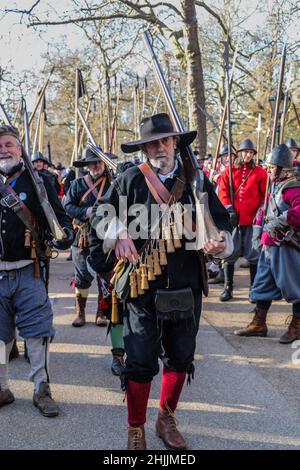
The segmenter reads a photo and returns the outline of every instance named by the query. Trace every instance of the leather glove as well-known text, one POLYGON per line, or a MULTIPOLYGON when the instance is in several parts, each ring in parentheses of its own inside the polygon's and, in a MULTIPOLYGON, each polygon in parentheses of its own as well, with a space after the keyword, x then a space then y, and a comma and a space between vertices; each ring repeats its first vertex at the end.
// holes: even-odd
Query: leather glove
POLYGON ((253 226, 252 243, 252 248, 258 252, 261 246, 260 243, 262 232, 262 227, 259 225, 255 225, 253 226))
POLYGON ((271 237, 275 237, 277 234, 277 232, 284 232, 288 229, 289 225, 287 222, 287 215, 288 211, 285 211, 284 213, 277 217, 275 217, 271 220, 266 223, 264 227, 264 229, 268 232, 271 237))
POLYGON ((53 246, 57 249, 61 250, 65 250, 69 248, 72 244, 74 239, 74 232, 71 228, 65 227, 63 227, 64 233, 65 231, 66 236, 64 239, 60 240, 52 240, 52 246, 53 246))
POLYGON ((239 222, 239 215, 234 209, 232 205, 228 206, 226 206, 227 211, 229 215, 230 221, 231 224, 233 228, 237 226, 239 222))

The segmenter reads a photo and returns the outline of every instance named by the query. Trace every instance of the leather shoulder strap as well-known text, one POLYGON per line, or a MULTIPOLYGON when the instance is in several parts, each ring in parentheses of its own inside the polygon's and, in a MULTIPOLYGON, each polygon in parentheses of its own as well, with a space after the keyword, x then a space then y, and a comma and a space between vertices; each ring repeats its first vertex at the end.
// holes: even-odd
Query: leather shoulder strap
POLYGON ((92 192, 96 199, 96 200, 100 197, 101 197, 104 187, 106 179, 107 178, 102 176, 93 184, 89 174, 84 176, 84 181, 85 181, 89 188, 84 194, 81 198, 79 202, 79 206, 81 206, 88 195, 92 192), (98 193, 97 186, 102 182, 100 189, 98 193), (101 192, 100 196, 99 192, 101 192))
POLYGON ((153 171, 150 167, 146 161, 140 165, 138 167, 145 177, 148 186, 150 191, 157 203, 161 205, 162 203, 168 204, 172 196, 171 194, 161 181, 157 175, 153 171))
POLYGON ((24 224, 31 232, 34 239, 38 240, 37 227, 37 223, 33 215, 26 205, 21 201, 19 197, 16 193, 11 187, 7 186, 0 182, 0 194, 2 197, 0 203, 3 207, 8 208, 14 211, 14 212, 24 224))

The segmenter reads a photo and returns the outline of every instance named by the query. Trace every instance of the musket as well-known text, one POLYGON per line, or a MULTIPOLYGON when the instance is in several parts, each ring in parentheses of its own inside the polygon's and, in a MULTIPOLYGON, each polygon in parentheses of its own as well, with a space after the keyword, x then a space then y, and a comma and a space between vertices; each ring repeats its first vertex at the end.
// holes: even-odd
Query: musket
MULTIPOLYGON (((172 121, 175 129, 178 132, 184 132, 184 126, 177 112, 176 107, 156 56, 150 41, 150 35, 148 31, 143 32, 146 45, 151 56, 154 67, 157 80, 162 94, 166 103, 172 121)), ((180 154, 186 173, 188 181, 192 184, 196 177, 198 177, 196 181, 203 183, 204 177, 203 173, 197 161, 193 151, 191 145, 185 147, 180 149, 180 154)), ((196 187, 196 191, 199 202, 204 205, 204 223, 206 230, 208 239, 222 240, 221 238, 210 213, 208 203, 208 194, 201 189, 196 187)))
POLYGON ((116 137, 117 130, 118 116, 119 105, 120 95, 122 93, 122 89, 121 82, 119 84, 118 90, 116 94, 116 101, 115 106, 113 119, 111 127, 111 132, 109 146, 109 152, 111 153, 113 152, 114 144, 116 137))
POLYGON ((84 128, 87 134, 90 141, 90 142, 87 143, 87 147, 95 153, 105 164, 112 172, 116 172, 117 168, 117 166, 101 149, 97 144, 91 132, 87 123, 84 118, 84 117, 79 109, 77 109, 78 114, 82 122, 84 128))
POLYGON ((295 114, 299 127, 300 127, 300 119, 296 106, 294 102, 292 102, 293 107, 295 114))
MULTIPOLYGON (((216 148, 212 167, 214 171, 215 170, 217 165, 217 161, 219 156, 220 150, 221 145, 224 132, 225 123, 227 114, 227 96, 226 96, 224 108, 221 122, 219 134, 216 148)), ((236 47, 233 59, 231 74, 229 90, 230 92, 233 81, 234 71, 237 58, 238 51, 238 47, 236 47)))
MULTIPOLYGON (((275 146, 276 140, 276 134, 278 126, 278 120, 280 103, 282 95, 282 86, 283 82, 285 65, 286 57, 286 44, 284 44, 281 57, 280 68, 280 73, 278 83, 275 108, 272 133, 271 146, 271 152, 275 146)), ((264 211, 264 216, 266 215, 268 206, 268 197, 270 182, 270 176, 268 175, 266 190, 263 209, 264 211)))
POLYGON ((65 232, 60 225, 53 209, 49 202, 47 193, 42 179, 34 168, 30 159, 30 150, 29 129, 29 125, 28 114, 25 101, 23 98, 24 131, 25 133, 25 151, 22 146, 22 157, 26 168, 29 174, 33 184, 34 188, 48 224, 52 237, 57 240, 63 240, 66 236, 65 232))
POLYGON ((286 57, 286 44, 284 44, 282 52, 280 67, 280 71, 278 83, 276 99, 274 115, 272 134, 271 145, 271 151, 272 151, 276 143, 276 134, 278 126, 278 121, 280 104, 282 95, 282 89, 284 74, 285 65, 286 57))
MULTIPOLYGON (((213 117, 208 111, 203 108, 198 104, 197 105, 198 109, 202 112, 207 119, 219 133, 221 133, 221 129, 220 127, 215 121, 213 117)), ((224 132, 224 128, 223 131, 222 137, 227 143, 227 137, 225 133, 224 132)), ((233 150, 236 150, 233 144, 232 145, 233 150)))
POLYGON ((259 160, 260 150, 261 132, 262 129, 261 120, 261 113, 259 113, 258 116, 258 121, 256 130, 257 132, 257 151, 256 158, 256 162, 257 164, 259 160))
POLYGON ((283 108, 281 116, 280 132, 279 143, 283 143, 284 137, 285 122, 288 108, 289 104, 290 96, 289 92, 292 76, 292 66, 290 66, 290 67, 286 82, 286 86, 284 95, 283 108))
MULTIPOLYGON (((43 98, 45 93, 51 77, 55 68, 56 67, 52 67, 47 79, 41 90, 38 94, 38 96, 35 104, 34 109, 30 116, 28 123, 29 127, 30 127, 35 116, 37 110, 43 98)), ((21 142, 23 142, 24 138, 24 133, 21 137, 21 142)))
POLYGON ((230 91, 231 85, 230 85, 229 62, 229 40, 225 41, 227 42, 223 42, 224 46, 225 70, 226 68, 226 95, 227 101, 226 99, 227 109, 227 143, 228 147, 229 163, 228 167, 229 171, 229 183, 230 199, 232 207, 234 208, 234 197, 233 188, 232 165, 232 147, 231 124, 230 101, 230 91))
MULTIPOLYGON (((79 143, 78 148, 79 150, 82 146, 84 133, 83 131, 83 128, 82 126, 79 130, 79 143)), ((91 104, 91 99, 89 99, 89 100, 85 116, 85 121, 87 122, 89 116, 91 104)), ((71 166, 73 166, 73 164, 75 157, 75 141, 74 143, 73 150, 71 160, 71 166)))
POLYGON ((51 164, 52 162, 51 147, 50 141, 49 140, 47 144, 48 152, 48 159, 51 164))
MULTIPOLYGON (((61 227, 58 221, 55 213, 52 207, 49 202, 46 190, 42 179, 34 168, 30 159, 29 123, 25 100, 23 98, 22 103, 24 120, 24 124, 25 150, 22 145, 22 159, 31 179, 34 188, 48 224, 51 234, 55 240, 61 240, 66 238, 66 234, 61 227)), ((5 119, 5 124, 12 126, 11 122, 2 104, 0 104, 0 107, 5 119)))

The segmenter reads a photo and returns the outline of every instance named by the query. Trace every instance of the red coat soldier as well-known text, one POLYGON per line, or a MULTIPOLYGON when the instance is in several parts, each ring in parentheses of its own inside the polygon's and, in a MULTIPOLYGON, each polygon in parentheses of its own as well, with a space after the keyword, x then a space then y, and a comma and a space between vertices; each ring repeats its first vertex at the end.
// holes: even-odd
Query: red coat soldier
POLYGON ((230 198, 229 166, 226 168, 222 175, 218 194, 221 201, 230 213, 232 224, 234 227, 233 235, 234 245, 234 251, 230 258, 228 258, 224 264, 225 283, 223 292, 220 296, 220 301, 227 301, 233 298, 233 286, 234 264, 240 256, 244 256, 250 264, 250 279, 252 287, 256 272, 258 257, 258 251, 252 248, 252 225, 258 209, 263 204, 264 200, 267 182, 267 174, 265 170, 255 164, 253 157, 257 152, 254 145, 250 139, 246 139, 241 143, 237 152, 238 156, 235 160, 232 170, 233 190, 233 202, 230 198))

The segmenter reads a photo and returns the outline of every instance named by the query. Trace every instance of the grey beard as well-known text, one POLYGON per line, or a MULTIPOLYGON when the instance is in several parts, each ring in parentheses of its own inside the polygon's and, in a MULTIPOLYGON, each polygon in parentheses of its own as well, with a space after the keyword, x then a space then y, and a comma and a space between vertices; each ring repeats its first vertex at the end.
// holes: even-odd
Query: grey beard
POLYGON ((8 174, 16 164, 16 163, 13 159, 11 160, 0 160, 0 171, 4 174, 8 174))

